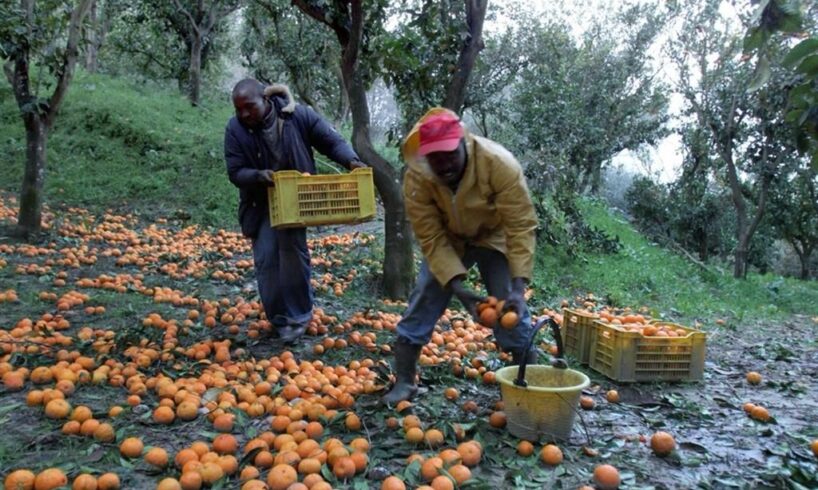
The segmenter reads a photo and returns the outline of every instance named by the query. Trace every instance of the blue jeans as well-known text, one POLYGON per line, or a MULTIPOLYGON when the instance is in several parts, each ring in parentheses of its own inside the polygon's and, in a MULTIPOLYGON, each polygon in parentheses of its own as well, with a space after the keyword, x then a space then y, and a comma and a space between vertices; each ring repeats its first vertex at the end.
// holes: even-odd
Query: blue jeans
POLYGON ((287 317, 302 326, 312 319, 313 299, 313 292, 310 282, 311 275, 310 254, 307 245, 305 228, 275 229, 270 227, 269 217, 265 217, 252 244, 254 265, 259 295, 268 320, 275 326, 283 326, 287 322, 281 317, 287 317))
MULTIPOLYGON (((413 345, 424 345, 430 340, 435 324, 445 311, 454 293, 443 288, 429 270, 428 263, 424 260, 414 289, 410 296, 408 307, 397 327, 398 334, 409 340, 413 345)), ((478 247, 468 247, 460 260, 467 269, 476 264, 489 294, 502 300, 506 298, 511 290, 511 278, 506 256, 495 250, 478 247)), ((493 330, 495 338, 502 350, 511 351, 525 348, 532 329, 530 313, 527 308, 521 313, 519 325, 510 331, 499 326, 493 330)))

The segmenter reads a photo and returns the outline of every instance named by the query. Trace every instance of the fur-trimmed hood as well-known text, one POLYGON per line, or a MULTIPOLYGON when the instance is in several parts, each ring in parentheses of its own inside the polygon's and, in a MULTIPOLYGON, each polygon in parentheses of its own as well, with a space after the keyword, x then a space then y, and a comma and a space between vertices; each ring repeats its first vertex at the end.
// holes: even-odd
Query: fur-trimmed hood
POLYGON ((264 88, 264 96, 268 98, 276 96, 284 98, 284 104, 280 111, 284 113, 292 114, 295 110, 296 104, 291 93, 291 92, 287 86, 283 84, 273 84, 264 88))

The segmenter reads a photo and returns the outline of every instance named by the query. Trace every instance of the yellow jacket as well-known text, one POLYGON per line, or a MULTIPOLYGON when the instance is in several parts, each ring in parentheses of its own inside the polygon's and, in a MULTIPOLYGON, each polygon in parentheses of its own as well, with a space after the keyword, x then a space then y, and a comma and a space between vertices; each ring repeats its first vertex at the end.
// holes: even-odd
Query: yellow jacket
POLYGON ((473 135, 464 130, 467 152, 467 162, 463 177, 455 193, 434 175, 424 159, 416 155, 419 144, 419 126, 426 117, 448 109, 434 108, 418 121, 403 144, 403 154, 408 168, 405 175, 403 188, 406 211, 418 241, 432 273, 441 284, 445 285, 456 276, 467 272, 461 260, 466 244, 498 250, 507 256, 512 277, 531 279, 536 238, 537 218, 521 166, 510 152, 491 140, 473 135))

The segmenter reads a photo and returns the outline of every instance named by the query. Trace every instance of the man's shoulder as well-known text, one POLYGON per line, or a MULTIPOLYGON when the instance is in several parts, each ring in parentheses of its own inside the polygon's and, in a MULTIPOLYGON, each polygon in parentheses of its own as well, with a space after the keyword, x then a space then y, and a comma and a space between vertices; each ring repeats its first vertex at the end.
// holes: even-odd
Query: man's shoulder
POLYGON ((484 137, 472 135, 474 145, 478 158, 484 161, 491 161, 492 165, 498 165, 506 167, 514 167, 519 168, 520 164, 511 152, 499 143, 484 137))

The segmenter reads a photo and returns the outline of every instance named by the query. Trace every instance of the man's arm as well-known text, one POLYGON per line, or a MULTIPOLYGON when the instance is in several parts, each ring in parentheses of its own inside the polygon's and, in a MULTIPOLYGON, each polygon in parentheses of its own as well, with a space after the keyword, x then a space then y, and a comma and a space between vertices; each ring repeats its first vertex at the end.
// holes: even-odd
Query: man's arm
POLYGON ((302 106, 305 111, 309 141, 312 146, 322 154, 326 156, 338 164, 349 170, 365 166, 353 149, 331 125, 311 108, 307 106, 302 106))
POLYGON ((229 127, 225 129, 224 150, 225 158, 229 180, 237 187, 244 188, 257 186, 262 183, 267 182, 272 182, 272 176, 268 174, 270 171, 261 171, 255 168, 248 167, 245 162, 245 158, 235 137, 230 131, 229 127))
POLYGON ((495 197, 496 208, 502 219, 507 241, 507 257, 512 278, 512 291, 506 302, 504 310, 512 309, 518 312, 522 310, 525 287, 532 277, 536 239, 537 217, 535 209, 531 200, 525 177, 519 164, 515 160, 498 166, 492 176, 493 187, 498 191, 495 197))

